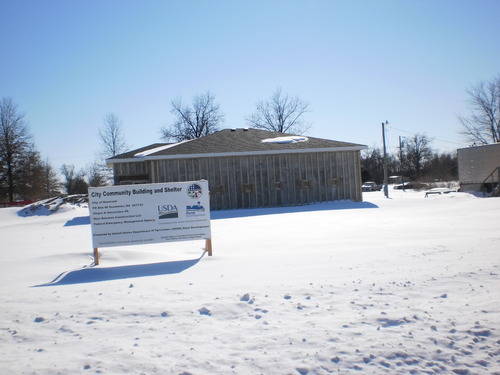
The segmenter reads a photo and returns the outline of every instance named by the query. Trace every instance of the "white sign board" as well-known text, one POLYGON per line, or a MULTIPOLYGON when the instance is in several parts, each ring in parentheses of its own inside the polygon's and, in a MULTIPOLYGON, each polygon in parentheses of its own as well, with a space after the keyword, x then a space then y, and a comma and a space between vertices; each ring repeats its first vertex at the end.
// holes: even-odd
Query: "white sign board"
POLYGON ((93 188, 89 188, 89 203, 93 248, 131 245, 201 239, 211 239, 208 181, 196 181, 112 186, 93 188))

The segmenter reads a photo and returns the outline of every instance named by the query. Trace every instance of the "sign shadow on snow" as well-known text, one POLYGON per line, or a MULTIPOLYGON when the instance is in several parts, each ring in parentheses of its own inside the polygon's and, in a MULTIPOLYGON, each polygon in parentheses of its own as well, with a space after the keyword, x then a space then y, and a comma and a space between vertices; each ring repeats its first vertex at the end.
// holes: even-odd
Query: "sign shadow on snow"
MULTIPOLYGON (((301 206, 287 206, 263 208, 220 210, 210 212, 211 220, 234 218, 256 216, 287 213, 294 213, 320 211, 355 209, 359 209, 378 208, 378 206, 372 203, 368 202, 340 201, 334 201, 330 202, 303 205, 301 206)), ((79 217, 75 217, 65 223, 64 226, 90 225, 90 220, 89 216, 81 216, 79 217)))
POLYGON ((335 201, 310 204, 299 206, 286 206, 265 208, 243 209, 211 211, 211 220, 246 217, 277 214, 306 212, 323 211, 336 210, 359 209, 378 208, 378 206, 369 202, 357 202, 346 200, 342 201, 335 201))
POLYGON ((52 281, 45 284, 35 285, 34 287, 54 286, 98 282, 123 279, 171 274, 179 273, 197 264, 205 254, 204 252, 199 258, 187 260, 154 263, 148 264, 133 265, 97 268, 93 267, 84 268, 77 270, 65 272, 61 274, 52 281))
POLYGON ((86 225, 90 225, 90 217, 88 216, 82 216, 78 217, 75 217, 67 221, 64 225, 65 226, 69 226, 86 225))

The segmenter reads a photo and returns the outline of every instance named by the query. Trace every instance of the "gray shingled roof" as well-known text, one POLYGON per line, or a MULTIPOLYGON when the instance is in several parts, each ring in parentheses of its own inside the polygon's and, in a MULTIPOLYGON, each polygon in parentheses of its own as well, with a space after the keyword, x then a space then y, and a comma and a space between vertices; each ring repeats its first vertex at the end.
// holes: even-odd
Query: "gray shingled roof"
POLYGON ((257 152, 261 153, 267 151, 273 152, 277 151, 286 152, 288 149, 291 153, 305 149, 343 148, 346 147, 363 149, 364 145, 318 138, 310 137, 305 142, 289 143, 263 143, 262 140, 270 138, 292 136, 288 134, 249 128, 251 129, 225 129, 203 137, 174 145, 170 147, 150 154, 144 157, 134 157, 135 154, 159 147, 169 145, 166 143, 157 143, 113 157, 107 162, 119 161, 122 159, 130 159, 161 158, 161 156, 171 157, 175 155, 187 155, 232 153, 251 152, 257 152))
POLYGON ((136 149, 117 155, 111 158, 112 159, 122 159, 133 158, 135 154, 141 152, 145 151, 162 146, 167 145, 169 144, 167 143, 153 143, 153 144, 136 149))

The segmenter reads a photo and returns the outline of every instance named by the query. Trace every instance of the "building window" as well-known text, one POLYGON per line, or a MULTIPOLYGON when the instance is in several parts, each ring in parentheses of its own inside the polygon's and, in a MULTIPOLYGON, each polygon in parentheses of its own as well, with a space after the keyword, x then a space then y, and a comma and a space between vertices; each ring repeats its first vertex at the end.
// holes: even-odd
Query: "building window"
POLYGON ((297 187, 300 189, 311 189, 312 187, 312 182, 310 180, 300 179, 301 180, 297 180, 297 187))
POLYGON ((246 193, 252 193, 254 190, 254 184, 241 184, 240 188, 241 192, 246 193))
POLYGON ((340 183, 341 179, 340 177, 333 177, 335 178, 331 178, 328 180, 328 184, 334 186, 335 186, 340 183))
POLYGON ((117 176, 117 184, 119 185, 134 184, 139 184, 150 183, 150 180, 148 175, 130 175, 128 176, 124 175, 122 176, 117 176))
POLYGON ((225 190, 224 185, 218 185, 214 186, 211 190, 211 193, 220 193, 220 194, 225 192, 225 190))

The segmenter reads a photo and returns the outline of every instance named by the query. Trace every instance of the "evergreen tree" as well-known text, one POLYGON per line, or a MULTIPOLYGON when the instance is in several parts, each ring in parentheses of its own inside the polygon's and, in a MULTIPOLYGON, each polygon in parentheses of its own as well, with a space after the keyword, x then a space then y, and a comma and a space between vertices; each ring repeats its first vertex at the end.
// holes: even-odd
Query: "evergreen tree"
POLYGON ((38 200, 44 196, 43 186, 44 174, 44 166, 41 160, 39 152, 36 151, 32 145, 19 159, 18 170, 14 177, 14 181, 15 191, 19 199, 26 200, 38 200))

